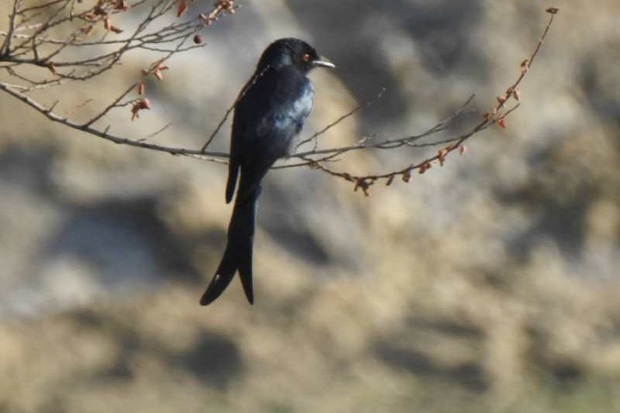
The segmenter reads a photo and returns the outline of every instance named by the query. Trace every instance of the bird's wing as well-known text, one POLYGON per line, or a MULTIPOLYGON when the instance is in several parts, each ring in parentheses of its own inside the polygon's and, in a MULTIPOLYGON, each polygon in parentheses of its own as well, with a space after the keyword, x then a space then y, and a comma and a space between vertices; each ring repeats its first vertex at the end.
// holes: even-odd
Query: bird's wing
POLYGON ((229 163, 229 171, 226 188, 226 202, 230 203, 234 195, 241 159, 243 149, 244 137, 247 123, 251 122, 252 117, 245 114, 243 107, 247 105, 248 100, 253 100, 246 97, 251 88, 257 83, 264 73, 260 72, 253 75, 246 83, 238 95, 235 106, 231 138, 231 143, 229 163))
POLYGON ((231 168, 241 168, 243 188, 239 187, 239 192, 247 193, 257 186, 276 160, 287 155, 293 137, 298 134, 312 109, 313 89, 308 79, 296 70, 288 69, 267 71, 247 92, 240 100, 236 108, 233 129, 231 148, 231 166, 228 184, 232 196, 238 169, 231 168))
POLYGON ((230 155, 229 162, 229 169, 225 195, 226 203, 230 203, 234 195, 237 178, 240 166, 240 149, 239 147, 241 143, 239 139, 235 139, 235 133, 239 134, 240 132, 236 132, 234 125, 232 134, 230 155))

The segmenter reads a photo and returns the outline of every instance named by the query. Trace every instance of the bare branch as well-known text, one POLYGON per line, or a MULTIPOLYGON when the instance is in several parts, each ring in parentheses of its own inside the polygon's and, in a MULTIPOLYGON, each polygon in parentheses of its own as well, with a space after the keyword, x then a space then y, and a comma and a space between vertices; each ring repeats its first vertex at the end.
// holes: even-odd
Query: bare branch
MULTIPOLYGON (((450 117, 442 121, 423 132, 417 135, 413 135, 395 139, 385 139, 378 142, 373 142, 374 136, 369 136, 365 137, 357 144, 348 146, 308 151, 291 154, 291 157, 298 158, 302 158, 313 155, 322 155, 343 154, 351 151, 363 149, 393 149, 407 145, 412 147, 433 146, 437 143, 421 144, 414 144, 414 142, 426 137, 433 135, 446 130, 452 126, 462 115, 464 110, 474 99, 475 95, 472 95, 450 117)), ((324 133, 330 128, 338 124, 348 115, 353 113, 362 107, 358 106, 352 111, 329 125, 318 133, 312 136, 311 138, 324 133)))
POLYGON ((11 43, 16 26, 16 23, 19 11, 19 7, 21 3, 21 0, 14 0, 13 7, 11 14, 9 17, 9 29, 1 48, 0 49, 0 55, 6 55, 6 56, 10 55, 11 47, 11 43))
MULTIPOLYGON (((398 170, 379 174, 357 175, 346 172, 335 171, 325 165, 324 159, 313 159, 309 156, 320 154, 341 154, 352 150, 371 147, 382 149, 388 149, 404 145, 412 146, 412 142, 423 136, 427 136, 445 128, 445 124, 454 121, 454 116, 417 136, 393 140, 386 140, 374 145, 361 145, 295 154, 311 167, 324 172, 332 176, 354 183, 354 190, 360 189, 367 197, 371 186, 380 180, 385 180, 385 185, 390 185, 396 177, 400 177, 404 182, 409 182, 412 172, 417 170, 419 174, 423 174, 437 162, 441 167, 445 163, 447 155, 458 149, 462 154, 465 149, 463 145, 466 140, 496 124, 506 128, 505 119, 519 107, 519 85, 525 77, 539 52, 552 24, 558 9, 554 8, 547 10, 550 16, 539 42, 529 58, 522 63, 520 74, 516 80, 507 88, 506 92, 498 97, 495 107, 489 112, 483 114, 483 119, 468 132, 452 139, 426 144, 428 146, 433 146, 450 143, 438 151, 436 155, 432 156, 411 164, 398 170), (512 98, 518 102, 511 108, 506 108, 507 102, 512 98)), ((471 101, 472 97, 455 113, 459 112, 471 101)), ((331 161, 333 157, 326 158, 331 161)))
POLYGON ((76 130, 82 131, 117 144, 122 144, 147 149, 168 153, 174 155, 190 155, 199 157, 205 156, 213 158, 227 158, 228 154, 224 152, 204 152, 196 150, 151 144, 142 140, 134 140, 114 135, 108 133, 108 128, 102 131, 87 125, 77 123, 58 114, 53 111, 56 104, 49 108, 46 108, 36 101, 28 96, 14 89, 9 87, 5 83, 0 83, 0 90, 1 90, 25 103, 45 116, 52 121, 57 122, 76 130))
POLYGON ((250 79, 244 86, 232 105, 228 108, 223 117, 209 137, 206 143, 202 147, 201 151, 204 152, 212 142, 217 134, 228 118, 238 103, 241 99, 246 94, 249 89, 266 71, 270 67, 267 65, 261 72, 256 75, 253 75, 250 79))
MULTIPOLYGON (((235 13, 235 0, 217 0, 210 10, 184 20, 177 19, 193 2, 181 0, 92 0, 93 3, 76 5, 76 0, 50 0, 33 6, 22 8, 22 0, 14 0, 7 31, 0 34, 4 39, 0 48, 0 73, 10 77, 11 84, 0 79, 0 90, 26 104, 50 120, 71 128, 115 143, 218 163, 227 163, 228 153, 207 151, 239 101, 262 74, 255 75, 249 80, 209 137, 201 149, 172 147, 146 142, 168 128, 170 123, 145 137, 131 139, 110 133, 110 126, 99 127, 114 110, 130 107, 127 115, 137 119, 141 110, 151 108, 151 103, 145 95, 144 79, 137 79, 121 93, 106 104, 86 122, 79 122, 71 118, 72 113, 61 115, 55 111, 58 101, 50 107, 33 98, 31 92, 64 84, 79 84, 114 69, 132 52, 143 51, 156 55, 152 64, 142 72, 142 77, 153 76, 159 80, 164 79, 165 63, 179 53, 203 46, 199 32, 206 29, 223 15, 235 13), (132 27, 116 28, 117 15, 131 12, 140 18, 132 27), (87 38, 101 31, 105 32, 97 39, 87 38), (132 96, 135 87, 138 96, 132 96), (32 70, 33 66, 41 70, 32 70)), ((448 117, 423 132, 398 138, 387 138, 377 134, 363 136, 357 143, 331 148, 320 147, 319 137, 382 97, 385 90, 341 116, 298 144, 295 149, 311 143, 312 149, 295 153, 276 169, 307 166, 353 183, 355 187, 368 196, 370 186, 380 180, 389 186, 396 177, 408 183, 413 172, 423 173, 437 164, 443 165, 448 155, 455 151, 463 153, 465 141, 494 125, 506 127, 506 120, 519 106, 519 87, 537 56, 548 33, 558 9, 547 9, 550 18, 533 52, 522 64, 519 76, 498 98, 491 111, 484 114, 474 126, 459 134, 450 132, 459 121, 472 112, 467 110, 475 96, 470 97, 448 117), (357 150, 394 150, 400 148, 423 148, 438 147, 437 153, 394 170, 376 174, 357 175, 332 169, 346 155, 357 150)), ((71 111, 75 112, 91 100, 87 100, 71 111)))
POLYGON ((127 90, 120 95, 109 105, 90 120, 85 123, 84 122, 84 126, 90 126, 100 119, 104 117, 108 112, 114 108, 119 107, 119 103, 136 87, 136 84, 132 84, 127 90))
POLYGON ((357 106, 353 109, 347 113, 339 117, 339 118, 327 125, 322 129, 315 133, 307 139, 303 140, 296 145, 295 151, 301 146, 314 140, 315 142, 314 148, 315 150, 318 143, 317 138, 321 135, 325 133, 330 129, 356 113, 362 109, 371 105, 375 101, 382 97, 386 90, 387 89, 383 88, 374 98, 370 99, 363 104, 357 106))

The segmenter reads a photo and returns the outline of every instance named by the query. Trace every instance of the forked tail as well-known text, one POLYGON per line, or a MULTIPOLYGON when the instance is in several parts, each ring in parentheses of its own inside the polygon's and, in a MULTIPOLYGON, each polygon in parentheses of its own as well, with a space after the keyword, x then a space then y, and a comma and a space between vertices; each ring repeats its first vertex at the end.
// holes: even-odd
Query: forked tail
POLYGON ((248 191, 239 191, 236 198, 231 219, 229 224, 227 245, 222 259, 214 277, 200 301, 200 305, 208 305, 220 296, 230 283, 238 269, 243 288, 248 301, 253 304, 252 271, 252 254, 257 200, 260 193, 260 186, 255 186, 248 191))

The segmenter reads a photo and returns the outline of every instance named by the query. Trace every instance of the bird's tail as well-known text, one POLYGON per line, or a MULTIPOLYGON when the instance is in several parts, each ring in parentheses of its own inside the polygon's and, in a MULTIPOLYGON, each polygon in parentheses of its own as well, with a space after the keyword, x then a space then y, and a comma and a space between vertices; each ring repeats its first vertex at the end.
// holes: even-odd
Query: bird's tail
POLYGON ((252 269, 252 260, 253 242, 257 201, 261 190, 260 186, 255 186, 246 191, 242 191, 243 185, 240 185, 228 230, 228 240, 224 254, 214 277, 200 301, 200 305, 208 305, 220 296, 230 283, 238 269, 243 288, 248 301, 253 304, 252 269))

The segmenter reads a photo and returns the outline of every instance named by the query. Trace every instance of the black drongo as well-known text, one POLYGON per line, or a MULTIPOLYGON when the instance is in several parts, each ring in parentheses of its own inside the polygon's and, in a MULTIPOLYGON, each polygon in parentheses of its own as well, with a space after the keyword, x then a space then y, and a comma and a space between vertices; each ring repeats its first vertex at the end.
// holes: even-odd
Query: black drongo
POLYGON ((235 202, 228 230, 228 240, 224 254, 214 277, 200 301, 201 305, 208 305, 220 296, 238 269, 243 288, 248 301, 253 304, 252 269, 252 254, 257 200, 261 191, 261 181, 276 160, 287 155, 293 139, 300 131, 313 106, 313 88, 306 74, 316 66, 335 67, 332 63, 318 55, 314 48, 302 40, 287 38, 278 40, 269 45, 260 57, 254 75, 242 90, 235 107, 232 129, 229 169, 226 190, 226 203, 230 202, 237 186, 235 202))

